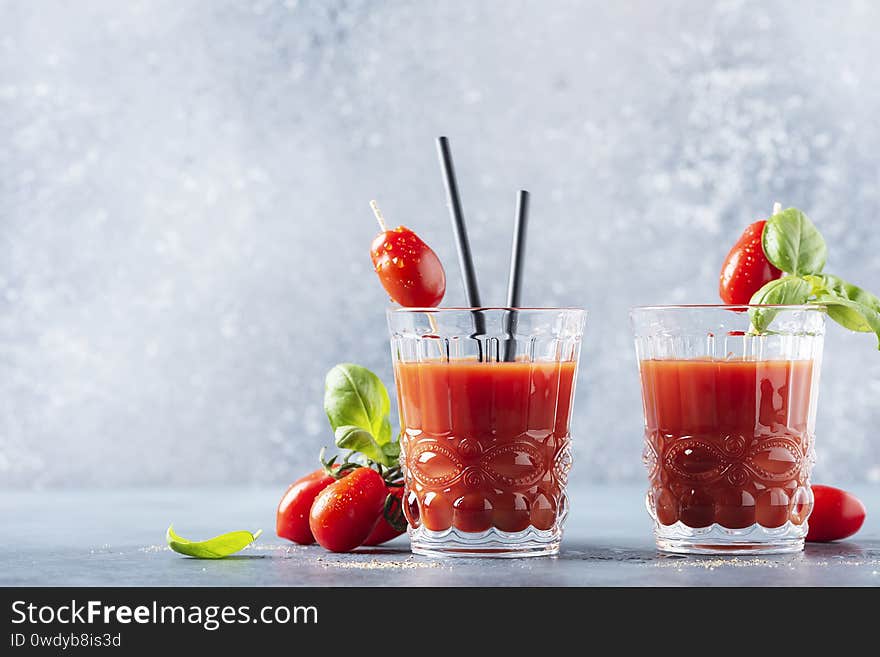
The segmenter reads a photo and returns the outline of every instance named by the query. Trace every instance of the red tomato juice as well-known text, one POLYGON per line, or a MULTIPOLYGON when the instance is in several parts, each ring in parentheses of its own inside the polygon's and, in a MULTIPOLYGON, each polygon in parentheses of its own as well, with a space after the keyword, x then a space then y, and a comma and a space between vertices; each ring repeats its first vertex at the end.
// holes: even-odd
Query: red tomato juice
POLYGON ((789 521, 798 526, 806 520, 813 506, 807 474, 813 458, 813 421, 811 403, 815 405, 813 362, 808 360, 644 360, 639 363, 646 423, 644 458, 650 473, 649 508, 663 526, 680 522, 691 528, 707 527, 715 523, 725 528, 739 529, 757 524, 767 528, 780 527, 789 521))
POLYGON ((570 463, 570 416, 576 371, 576 362, 479 362, 464 359, 447 361, 397 362, 395 368, 408 496, 405 512, 410 525, 440 532, 453 527, 462 532, 479 532, 494 528, 508 532, 519 532, 531 527, 541 530, 553 529, 568 506, 563 492, 570 463))

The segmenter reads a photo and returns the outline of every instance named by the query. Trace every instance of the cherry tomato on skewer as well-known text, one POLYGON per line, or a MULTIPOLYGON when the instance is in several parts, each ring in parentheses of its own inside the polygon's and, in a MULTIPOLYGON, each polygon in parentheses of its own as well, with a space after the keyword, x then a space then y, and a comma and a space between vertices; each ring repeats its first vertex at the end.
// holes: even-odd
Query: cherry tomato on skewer
POLYGON ((435 252, 410 229, 402 226, 392 229, 388 229, 374 200, 371 205, 382 230, 374 239, 371 246, 371 256, 374 267, 380 281, 392 300, 406 307, 435 307, 441 302, 445 293, 446 279, 443 267, 435 252))
POLYGON ((760 220, 749 225, 727 255, 722 267, 719 284, 719 294, 724 304, 737 305, 744 305, 749 303, 753 294, 769 281, 779 278, 783 273, 770 263, 763 250, 762 236, 766 220, 760 220))

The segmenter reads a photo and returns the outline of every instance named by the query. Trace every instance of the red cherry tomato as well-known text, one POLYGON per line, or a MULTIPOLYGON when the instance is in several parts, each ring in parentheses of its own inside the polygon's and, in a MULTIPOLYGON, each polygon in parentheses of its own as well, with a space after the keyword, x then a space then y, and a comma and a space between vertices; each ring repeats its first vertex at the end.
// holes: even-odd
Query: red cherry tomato
POLYGON ((441 302, 445 293, 446 281, 444 269, 439 259, 432 249, 408 228, 401 226, 382 232, 373 240, 371 247, 372 262, 382 284, 392 300, 406 307, 435 307, 441 302))
POLYGON ((314 543, 315 539, 309 526, 309 513, 316 496, 336 480, 326 473, 323 469, 319 469, 299 479, 289 486, 279 504, 276 514, 276 534, 281 538, 285 538, 301 545, 308 545, 314 543))
POLYGON ((821 485, 812 485, 812 490, 814 497, 813 509, 808 519, 808 532, 806 540, 816 542, 826 542, 846 538, 854 534, 861 528, 866 516, 866 510, 861 501, 851 494, 838 488, 821 485))
POLYGON ((769 281, 779 278, 783 273, 770 263, 763 250, 762 235, 766 220, 760 220, 749 225, 727 255, 721 270, 719 289, 720 297, 725 304, 736 305, 748 304, 753 294, 769 281))
POLYGON ((395 528, 389 523, 384 514, 380 518, 370 534, 362 545, 371 546, 375 546, 386 542, 402 534, 405 530, 405 520, 402 513, 402 506, 403 486, 389 486, 387 489, 389 495, 396 499, 391 504, 390 512, 396 516, 397 520, 395 524, 402 523, 402 528, 395 528))
POLYGON ((320 545, 333 552, 348 552, 361 545, 371 533, 382 513, 387 493, 385 481, 375 470, 365 467, 360 467, 353 470, 349 474, 328 486, 318 494, 311 507, 309 518, 309 525, 313 535, 320 545))

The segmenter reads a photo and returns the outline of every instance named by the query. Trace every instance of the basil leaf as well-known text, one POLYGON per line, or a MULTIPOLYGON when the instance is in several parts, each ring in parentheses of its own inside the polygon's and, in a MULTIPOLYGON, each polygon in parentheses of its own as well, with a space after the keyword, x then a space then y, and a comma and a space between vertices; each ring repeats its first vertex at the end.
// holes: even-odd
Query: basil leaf
POLYGON ((355 451, 360 453, 372 460, 390 467, 397 465, 397 457, 399 453, 399 443, 395 442, 382 445, 378 443, 370 432, 356 426, 347 425, 339 427, 335 430, 335 440, 338 447, 355 451))
POLYGON ((204 559, 218 559, 228 556, 241 550, 254 542, 261 535, 262 529, 253 534, 247 531, 235 531, 220 535, 204 541, 195 542, 182 538, 175 533, 171 524, 166 533, 166 539, 169 546, 173 551, 192 557, 204 559))
POLYGON ((324 408, 334 432, 341 427, 358 427, 369 433, 379 445, 391 442, 391 426, 388 417, 390 409, 390 400, 387 390, 378 377, 368 369, 354 364, 339 364, 332 368, 326 376, 325 384, 324 408))
POLYGON ((853 284, 849 283, 837 276, 829 274, 824 274, 816 276, 809 276, 805 278, 818 290, 821 290, 858 303, 874 309, 880 312, 880 298, 865 290, 853 284))
POLYGON ((400 444, 392 441, 392 431, 389 417, 390 403, 388 392, 378 377, 366 368, 352 364, 339 364, 328 372, 325 383, 324 408, 334 432, 336 445, 341 448, 355 451, 378 463, 391 467, 398 465, 400 444))
MULTIPOLYGON (((787 276, 768 282, 753 295, 750 301, 750 305, 798 305, 805 304, 814 293, 811 284, 801 278, 792 276, 787 276)), ((750 308, 749 313, 752 326, 756 333, 764 332, 779 312, 779 309, 771 308, 750 308)))
POLYGON ((878 349, 880 349, 880 312, 874 309, 854 301, 842 299, 833 295, 821 295, 816 301, 826 305, 829 317, 839 324, 850 330, 862 332, 874 332, 878 338, 878 349))
POLYGON ((379 433, 373 435, 378 443, 383 446, 390 443, 392 435, 392 430, 389 417, 386 415, 383 420, 379 433))
POLYGON ((400 444, 398 440, 394 442, 390 442, 382 445, 382 451, 391 462, 390 465, 392 465, 398 461, 400 454, 400 444))
POLYGON ((796 276, 821 273, 827 258, 827 246, 821 234, 808 217, 802 212, 794 208, 789 208, 770 217, 765 225, 762 236, 762 244, 764 252, 770 262, 780 270, 796 276))
POLYGON ((806 277, 813 286, 817 302, 826 305, 829 317, 849 330, 863 332, 875 332, 878 337, 878 349, 880 349, 880 299, 871 293, 855 285, 848 283, 839 277, 831 275, 822 275, 806 277))

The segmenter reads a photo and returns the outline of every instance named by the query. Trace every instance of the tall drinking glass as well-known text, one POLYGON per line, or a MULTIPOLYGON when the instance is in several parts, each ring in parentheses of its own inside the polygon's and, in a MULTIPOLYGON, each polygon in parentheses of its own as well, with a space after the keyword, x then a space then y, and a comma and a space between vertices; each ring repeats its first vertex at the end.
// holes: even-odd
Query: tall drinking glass
POLYGON ((644 461, 649 473, 650 486, 645 503, 654 522, 656 542, 661 550, 684 553, 772 553, 801 551, 813 502, 809 478, 814 459, 814 432, 825 320, 825 308, 814 306, 661 306, 634 308, 631 314, 640 374, 645 421, 644 461))
POLYGON ((569 425, 585 314, 581 309, 544 308, 540 309, 402 309, 387 312, 402 434, 401 443, 406 485, 404 506, 413 551, 418 554, 510 557, 557 554, 568 504, 564 489, 571 462, 569 425))

